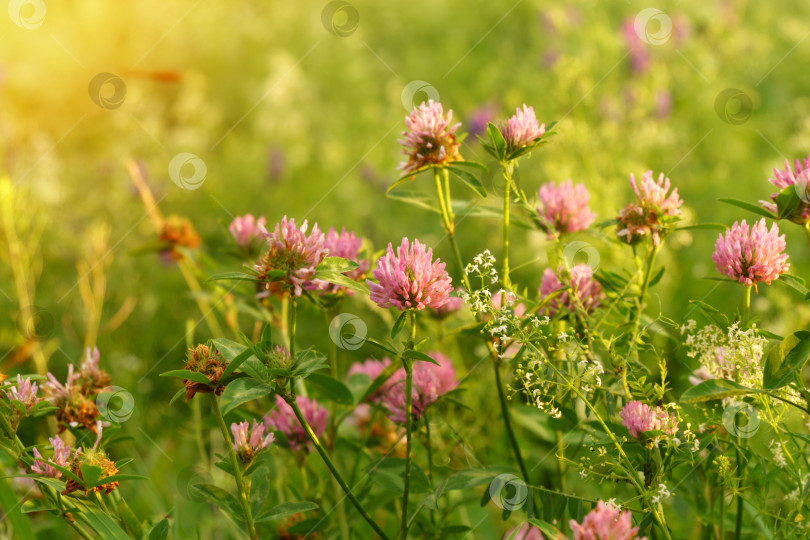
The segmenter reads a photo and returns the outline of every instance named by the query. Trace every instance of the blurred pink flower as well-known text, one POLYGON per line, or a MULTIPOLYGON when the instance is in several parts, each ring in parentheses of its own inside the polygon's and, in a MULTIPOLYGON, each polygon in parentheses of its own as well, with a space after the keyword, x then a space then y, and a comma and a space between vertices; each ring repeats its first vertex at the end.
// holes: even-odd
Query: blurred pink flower
MULTIPOLYGON (((333 257, 340 257, 355 262, 359 265, 356 269, 350 271, 343 274, 351 279, 356 281, 364 278, 370 267, 370 261, 367 259, 360 259, 359 256, 362 245, 362 238, 357 237, 353 232, 347 232, 345 228, 342 228, 340 233, 337 233, 334 228, 330 228, 325 237, 324 245, 328 252, 328 256, 333 257)), ((335 293, 343 291, 352 296, 353 292, 339 285, 323 282, 308 284, 307 290, 320 290, 330 293, 335 293)))
POLYGON ((402 153, 408 156, 408 161, 401 164, 399 168, 409 173, 430 165, 442 165, 448 162, 463 160, 459 152, 460 144, 457 139, 455 133, 461 123, 451 124, 453 113, 449 109, 445 117, 441 103, 430 100, 414 108, 410 115, 405 118, 407 130, 402 133, 403 139, 398 141, 403 147, 402 153))
MULTIPOLYGON (((774 169, 774 178, 770 178, 769 182, 781 190, 787 187, 794 186, 802 202, 797 209, 786 218, 795 223, 803 225, 810 221, 810 154, 806 159, 801 160, 796 158, 793 170, 786 159, 784 170, 774 169)), ((759 201, 762 207, 777 215, 778 209, 775 202, 779 192, 770 195, 771 201, 759 201)))
MULTIPOLYGON (((464 305, 464 299, 458 296, 449 296, 445 304, 437 308, 433 308, 434 315, 439 318, 444 318, 462 309, 464 305)), ((463 290, 459 288, 457 292, 461 292, 463 290)))
POLYGON ((404 238, 395 255, 392 245, 389 243, 386 254, 377 261, 377 268, 372 272, 378 282, 367 280, 370 290, 370 298, 382 308, 394 307, 402 311, 409 309, 421 310, 427 307, 435 309, 443 306, 449 299, 449 293, 452 289, 451 278, 445 270, 445 264, 438 259, 433 261, 432 249, 416 240, 410 245, 408 238, 404 238))
MULTIPOLYGON (((269 249, 261 258, 259 264, 255 267, 259 272, 260 278, 267 278, 268 274, 277 270, 284 274, 282 279, 288 287, 292 288, 295 295, 300 297, 303 287, 313 282, 315 273, 315 267, 327 256, 328 251, 325 245, 325 237, 316 223, 308 236, 306 233, 308 226, 306 219, 300 228, 296 226, 294 218, 288 220, 285 215, 281 222, 276 224, 274 232, 265 234, 269 249)), ((277 281, 273 280, 267 283, 267 290, 276 291, 277 281)))
MULTIPOLYGON (((284 434, 293 451, 302 450, 311 451, 313 446, 308 437, 306 432, 298 421, 292 408, 284 400, 281 396, 276 395, 275 400, 277 409, 271 412, 264 418, 264 422, 269 428, 280 432, 284 434)), ((296 402, 304 418, 311 427, 317 437, 321 437, 327 425, 328 411, 322 407, 313 399, 303 396, 296 396, 296 402)))
POLYGON ((629 49, 631 67, 634 72, 639 73, 643 73, 648 69, 650 62, 650 57, 647 50, 646 44, 641 40, 636 32, 635 25, 635 17, 626 18, 623 24, 622 31, 624 39, 629 49))
POLYGON ((275 439, 273 432, 265 435, 266 426, 262 423, 258 423, 254 418, 251 430, 247 421, 231 424, 231 431, 233 435, 233 448, 243 463, 249 463, 254 457, 258 453, 269 446, 275 439))
POLYGON ((620 413, 622 423, 628 430, 631 436, 638 439, 642 433, 648 431, 662 431, 669 435, 674 435, 677 431, 677 421, 659 406, 653 408, 636 400, 626 403, 620 413))
POLYGON ((749 228, 745 220, 740 224, 736 221, 732 228, 719 236, 712 259, 715 263, 717 271, 747 286, 757 287, 758 282, 770 283, 789 269, 788 255, 784 253, 786 246, 785 235, 779 236, 778 226, 774 223, 769 231, 764 218, 749 228))
MULTIPOLYGON (((568 291, 564 292, 551 299, 545 309, 545 313, 550 316, 555 315, 562 308, 568 311, 575 312, 583 309, 589 313, 599 306, 603 294, 601 286, 593 277, 593 270, 584 262, 573 267, 570 272, 571 290, 574 294, 575 302, 570 296, 568 291)), ((548 296, 553 292, 562 289, 563 285, 555 274, 550 268, 546 268, 543 274, 539 292, 541 300, 548 296)))
POLYGON ((689 382, 693 385, 697 385, 704 381, 715 378, 709 372, 706 367, 702 366, 693 371, 692 374, 688 378, 689 382))
POLYGON ((8 389, 4 391, 5 395, 10 399, 16 400, 22 403, 26 410, 26 412, 30 412, 33 407, 45 398, 37 397, 38 387, 36 383, 32 383, 31 379, 27 377, 23 378, 19 373, 16 378, 17 382, 17 386, 13 386, 8 385, 8 389))
POLYGON ((266 231, 265 226, 266 222, 266 218, 262 216, 257 219, 251 214, 247 214, 243 216, 238 216, 233 220, 228 229, 239 247, 244 248, 249 248, 254 241, 262 236, 266 231))
MULTIPOLYGON (((372 382, 390 365, 391 360, 385 356, 382 360, 368 359, 363 362, 354 362, 350 367, 347 373, 347 379, 356 374, 364 374, 368 376, 372 382)), ((385 389, 391 384, 389 380, 369 396, 368 401, 376 403, 380 402, 385 389)))
POLYGON ((670 222, 674 222, 680 214, 680 207, 684 202, 679 198, 677 188, 670 190, 670 180, 660 173, 657 183, 653 178, 652 170, 645 173, 639 185, 631 173, 630 182, 638 199, 621 210, 618 218, 617 235, 624 238, 628 243, 633 243, 646 235, 650 235, 654 245, 658 245, 670 222))
POLYGON ((587 514, 581 525, 572 519, 569 524, 573 534, 573 540, 646 540, 646 536, 642 538, 637 537, 639 527, 632 527, 632 513, 628 511, 622 512, 617 508, 612 507, 598 500, 597 507, 587 514))
POLYGON ((550 236, 566 232, 573 232, 586 229, 592 223, 596 216, 588 207, 589 193, 583 184, 573 185, 570 179, 558 185, 553 182, 549 182, 541 186, 538 192, 538 206, 537 210, 540 216, 554 228, 548 232, 550 236))
MULTIPOLYGON (((448 357, 438 352, 429 352, 428 355, 436 361, 438 365, 420 360, 413 364, 413 378, 411 398, 412 402, 412 418, 416 420, 420 419, 425 409, 442 395, 457 387, 456 373, 451 361, 448 357)), ((386 391, 383 396, 383 403, 389 411, 390 418, 395 422, 406 423, 406 405, 405 382, 406 376, 404 368, 399 368, 391 377, 386 391)))
POLYGON ((469 136, 472 137, 486 132, 488 125, 494 118, 494 107, 490 104, 485 104, 477 109, 470 115, 468 124, 469 126, 469 136))
POLYGON ((43 460, 41 455, 37 448, 33 448, 34 462, 31 469, 34 473, 58 479, 63 474, 51 465, 56 465, 62 467, 68 467, 70 454, 70 448, 58 435, 48 439, 54 450, 54 457, 43 460))
POLYGON ((537 120, 533 108, 524 104, 522 111, 520 108, 516 109, 516 114, 509 118, 501 131, 502 135, 506 141, 508 150, 514 150, 522 147, 531 145, 535 140, 543 136, 545 132, 545 124, 540 125, 537 120))
POLYGON ((539 529, 527 523, 521 524, 523 525, 516 526, 505 533, 502 540, 545 540, 545 538, 539 529))

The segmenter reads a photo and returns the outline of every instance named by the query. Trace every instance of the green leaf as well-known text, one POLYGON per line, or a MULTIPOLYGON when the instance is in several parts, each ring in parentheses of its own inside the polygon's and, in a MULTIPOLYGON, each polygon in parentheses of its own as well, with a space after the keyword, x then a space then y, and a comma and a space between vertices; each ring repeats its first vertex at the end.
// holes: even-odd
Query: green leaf
POLYGON ((354 402, 352 393, 346 385, 340 381, 328 375, 319 373, 311 373, 307 379, 307 383, 313 385, 327 400, 346 405, 350 405, 354 402))
POLYGON ((456 472, 449 478, 444 491, 464 490, 486 483, 490 483, 496 476, 510 470, 511 469, 500 467, 495 467, 491 468, 473 468, 463 469, 456 472))
POLYGON ((223 382, 238 368, 247 360, 253 356, 251 349, 247 349, 240 354, 227 364, 227 365, 220 377, 219 381, 223 382))
POLYGON ((220 407, 222 414, 224 415, 246 402, 261 398, 269 394, 274 392, 273 387, 262 382, 251 378, 243 378, 235 381, 227 386, 222 395, 220 407))
POLYGON ((488 123, 487 128, 487 134, 497 157, 500 161, 504 161, 506 154, 507 144, 500 131, 493 123, 488 123))
POLYGON ((774 353, 773 348, 766 362, 766 367, 763 379, 763 387, 769 389, 779 389, 790 383, 795 372, 799 374, 810 357, 810 331, 800 331, 786 337, 774 353), (780 360, 772 359, 772 354, 778 354, 780 360))
POLYGON ((98 534, 103 540, 131 540, 129 535, 111 518, 106 514, 100 512, 87 502, 82 500, 74 499, 73 504, 80 510, 83 517, 98 534))
POLYGON ((215 349, 222 355, 224 359, 230 362, 232 361, 245 351, 248 348, 244 345, 232 340, 221 338, 216 338, 211 341, 215 349))
POLYGON ((399 334, 406 324, 408 312, 404 310, 397 319, 391 330, 391 338, 394 339, 399 334))
POLYGON ((259 512, 263 506, 270 488, 268 478, 268 470, 266 466, 262 466, 254 472, 251 478, 250 493, 250 502, 251 514, 255 517, 259 512))
POLYGON ((421 193, 410 191, 399 191, 398 193, 390 192, 386 194, 387 198, 399 201, 419 207, 438 214, 441 212, 438 207, 432 204, 433 199, 421 193))
POLYGON ((725 328, 729 326, 729 321, 726 315, 712 306, 700 300, 689 300, 690 304, 696 305, 706 317, 714 323, 722 328, 725 328))
POLYGON ((790 287, 799 292, 803 295, 807 295, 810 292, 806 286, 805 280, 797 276, 789 274, 782 274, 776 282, 781 283, 790 287))
POLYGON ((422 352, 413 350, 407 350, 403 352, 403 356, 415 360, 429 362, 434 364, 439 365, 437 361, 428 355, 422 352))
POLYGON ((158 522, 151 530, 148 535, 149 540, 167 540, 169 533, 169 522, 167 518, 165 518, 158 522))
POLYGON ((718 201, 747 210, 756 214, 772 219, 776 219, 776 216, 766 210, 760 206, 744 201, 736 199, 730 198, 719 198, 718 201))
POLYGON ((784 219, 788 217, 799 207, 802 202, 794 186, 787 186, 781 190, 775 201, 778 209, 778 219, 784 219))
POLYGON ((22 513, 25 514, 37 512, 59 510, 56 506, 48 501, 32 499, 33 500, 28 500, 23 503, 20 508, 22 513))
MULTIPOLYGON (((86 487, 90 488, 95 487, 99 485, 99 481, 104 471, 100 467, 87 464, 81 464, 81 476, 84 481, 86 487)), ((102 483, 107 483, 106 481, 102 483)))
POLYGON ((205 384, 210 386, 211 382, 206 376, 200 373, 187 370, 173 370, 166 372, 162 373, 158 376, 163 377, 175 377, 190 380, 198 383, 205 384))
POLYGON ((325 272, 318 275, 318 279, 344 287, 362 295, 369 295, 369 290, 367 284, 364 282, 359 282, 341 273, 329 272, 325 272))
POLYGON ((184 396, 186 392, 185 388, 182 388, 176 392, 171 399, 169 405, 171 405, 178 399, 182 396, 184 396))
MULTIPOLYGON (((405 460, 401 458, 385 458, 368 465, 365 469, 374 482, 383 487, 395 492, 401 493, 404 487, 405 460)), ((414 463, 410 463, 410 488, 413 493, 426 493, 431 491, 427 477, 423 470, 414 463)))
POLYGON ((458 177, 469 187, 482 197, 486 198, 487 194, 486 188, 484 186, 475 176, 464 170, 452 167, 447 168, 458 177))
POLYGON ((230 493, 212 484, 197 484, 190 487, 191 490, 196 490, 206 500, 218 506, 229 514, 238 521, 244 521, 241 508, 236 498, 230 493))
POLYGON ((24 515, 19 506, 18 498, 6 480, 0 480, 0 506, 2 506, 4 517, 8 522, 13 533, 13 537, 22 540, 35 540, 36 537, 28 517, 24 515))
POLYGON ((472 161, 453 161, 448 164, 452 166, 458 166, 474 168, 482 171, 483 172, 488 172, 489 169, 484 164, 472 161))
POLYGON ((371 338, 366 337, 364 340, 366 343, 384 351, 394 356, 398 356, 399 354, 397 351, 389 346, 382 343, 371 338))
POLYGON ((340 273, 349 272, 359 267, 358 263, 344 258, 331 256, 325 258, 316 268, 316 275, 322 272, 329 273, 333 272, 340 273))
POLYGON ((759 390, 746 387, 739 384, 733 381, 722 379, 711 379, 702 382, 684 392, 681 398, 681 403, 695 403, 726 398, 728 397, 745 395, 759 392, 759 390))
POLYGON ((553 539, 558 538, 562 536, 560 531, 550 523, 534 518, 528 518, 528 522, 536 527, 541 530, 541 531, 546 538, 553 539))
POLYGON ((292 369, 292 374, 298 377, 305 378, 315 371, 328 367, 328 363, 325 355, 313 349, 309 349, 296 353, 296 361, 292 369))
POLYGON ((274 507, 261 515, 254 520, 256 522, 275 521, 302 512, 314 510, 318 508, 318 505, 309 501, 300 501, 296 502, 285 502, 274 507))
POLYGON ((208 278, 206 281, 208 282, 215 281, 230 280, 241 281, 249 281, 258 282, 262 281, 262 280, 253 275, 240 272, 227 272, 225 273, 217 274, 208 278))

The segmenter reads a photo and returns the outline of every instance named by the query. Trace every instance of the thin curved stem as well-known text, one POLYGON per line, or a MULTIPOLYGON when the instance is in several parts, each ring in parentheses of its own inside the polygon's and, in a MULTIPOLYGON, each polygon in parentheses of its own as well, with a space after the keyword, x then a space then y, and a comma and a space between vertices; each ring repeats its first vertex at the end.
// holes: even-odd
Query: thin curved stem
POLYGON ((503 388, 497 356, 493 353, 492 355, 495 380, 499 398, 504 425, 509 439, 512 450, 526 485, 531 483, 528 472, 522 457, 512 426, 505 395, 503 388))
POLYGON ((255 525, 252 518, 248 495, 242 475, 241 465, 235 452, 233 446, 228 430, 218 404, 215 393, 211 392, 209 396, 213 412, 225 441, 231 461, 239 495, 240 504, 245 518, 246 528, 250 539, 256 539, 255 525))
POLYGON ((464 266, 460 251, 455 237, 454 224, 454 218, 451 205, 449 183, 449 172, 445 169, 441 169, 436 168, 434 171, 434 179, 436 187, 439 207, 442 218, 442 224, 450 244, 465 287, 470 290, 470 282, 464 270, 464 266))
POLYGON ((745 289, 744 304, 744 308, 742 320, 743 326, 747 326, 750 314, 751 297, 751 293, 752 287, 750 286, 746 286, 745 289))
MULTIPOLYGON (((409 523, 407 518, 407 514, 410 485, 410 474, 412 455, 412 395, 413 373, 412 361, 403 354, 402 359, 403 366, 406 374, 405 387, 405 413, 406 435, 406 450, 404 480, 402 510, 400 533, 400 538, 404 540, 407 538, 409 523)), ((412 348, 416 335, 416 312, 412 310, 410 314, 411 322, 411 328, 410 339, 408 345, 408 349, 412 348)))
POLYGON ((388 538, 382 529, 376 523, 362 506, 338 471, 311 427, 304 417, 299 408, 293 393, 287 398, 287 402, 291 407, 297 419, 333 476, 362 517, 366 520, 375 532, 384 540, 388 540, 388 538))
POLYGON ((503 176, 505 181, 503 208, 503 267, 502 272, 503 276, 502 280, 506 288, 510 287, 509 249, 510 208, 512 178, 514 165, 512 161, 502 165, 503 176))

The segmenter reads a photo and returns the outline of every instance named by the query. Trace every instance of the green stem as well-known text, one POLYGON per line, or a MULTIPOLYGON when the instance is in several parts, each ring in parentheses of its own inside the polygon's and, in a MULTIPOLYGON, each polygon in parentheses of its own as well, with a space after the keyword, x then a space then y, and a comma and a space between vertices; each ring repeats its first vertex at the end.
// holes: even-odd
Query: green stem
MULTIPOLYGON (((413 376, 412 361, 403 355, 401 360, 406 373, 405 388, 405 402, 406 448, 405 467, 402 510, 400 532, 400 539, 405 540, 407 537, 409 524, 407 517, 408 504, 410 484, 410 474, 412 455, 412 390, 413 376)), ((412 348, 416 334, 416 312, 411 310, 411 331, 408 349, 412 348)))
MULTIPOLYGON (((337 510, 337 516, 341 538, 344 540, 349 540, 349 530, 346 515, 344 499, 341 495, 341 490, 339 484, 333 480, 333 487, 335 494, 337 510)), ((337 425, 336 421, 337 415, 337 406, 335 402, 332 402, 329 418, 329 444, 330 450, 334 449, 336 438, 337 425)), ((331 374, 333 378, 338 379, 338 371, 337 360, 338 354, 337 345, 334 340, 329 340, 330 344, 330 362, 331 374)), ((333 314, 325 311, 328 325, 331 319, 333 314)))
POLYGON ((504 191, 503 214, 503 282, 505 287, 509 288, 510 284, 509 255, 509 237, 511 188, 514 163, 509 162, 503 165, 502 169, 505 182, 504 191))
POLYGON ((248 495, 242 475, 241 465, 233 447, 232 441, 217 401, 215 393, 211 392, 209 395, 211 406, 224 439, 228 450, 232 465, 235 479, 239 493, 239 498, 244 514, 247 532, 250 539, 256 539, 255 525, 252 518, 248 495))
POLYGON ((745 465, 742 461, 742 454, 739 447, 745 448, 746 439, 741 438, 740 434, 738 432, 737 439, 738 446, 736 453, 739 476, 736 495, 737 501, 736 509, 735 538, 740 540, 741 536, 742 522, 744 507, 744 501, 742 495, 745 479, 745 465))
POLYGON ((329 457, 314 431, 304 417, 299 408, 294 393, 287 397, 287 402, 291 407, 297 419, 333 476, 362 517, 366 520, 375 532, 384 540, 388 540, 388 538, 382 529, 374 521, 354 495, 351 490, 342 477, 329 457))
POLYGON ((743 318, 742 323, 744 327, 748 325, 747 324, 749 319, 751 300, 751 294, 752 286, 746 286, 745 289, 744 305, 743 318))
POLYGON ((437 192, 437 196, 442 219, 442 224, 448 238, 450 244, 466 290, 471 290, 470 282, 464 270, 464 266, 460 251, 455 237, 454 228, 454 218, 451 205, 449 185, 449 172, 445 169, 434 168, 434 178, 437 192))
POLYGON ((725 486, 721 487, 720 508, 719 540, 725 540, 725 513, 726 509, 725 498, 725 486))
POLYGON ((297 299, 291 293, 288 314, 288 326, 289 352, 291 357, 295 359, 295 337, 296 333, 297 307, 297 299))
POLYGON ((501 410, 505 428, 509 439, 512 450, 522 475, 526 484, 531 484, 529 474, 524 462, 512 427, 508 408, 501 378, 497 355, 493 351, 492 356, 496 387, 497 388, 501 410))

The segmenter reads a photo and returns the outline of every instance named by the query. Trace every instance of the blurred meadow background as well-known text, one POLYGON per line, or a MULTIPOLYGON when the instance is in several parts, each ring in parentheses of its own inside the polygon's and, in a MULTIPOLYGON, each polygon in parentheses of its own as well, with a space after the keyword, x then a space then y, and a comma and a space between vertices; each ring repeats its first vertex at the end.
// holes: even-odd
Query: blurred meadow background
MULTIPOLYGON (((204 255, 221 266, 239 267, 229 256, 228 222, 249 211, 274 223, 284 215, 358 232, 377 250, 407 234, 432 246, 458 276, 436 216, 385 195, 386 187, 398 177, 400 135, 408 109, 429 97, 440 99, 469 134, 461 153, 468 158, 488 162, 474 134, 526 102, 543 122, 559 121, 553 141, 520 164, 519 183, 530 194, 545 181, 570 179, 586 184, 599 222, 614 217, 630 195, 629 173, 664 172, 679 190, 689 223, 727 223, 754 216, 715 200, 726 196, 755 202, 771 194, 771 169, 810 151, 810 4, 800 0, 765 2, 719 0, 647 3, 634 1, 419 1, 386 5, 365 0, 339 4, 311 0, 261 3, 248 1, 104 2, 10 2, 9 16, 0 16, 0 155, 2 230, 0 236, 0 372, 34 373, 38 362, 60 376, 81 359, 84 346, 98 343, 103 368, 134 397, 134 413, 123 426, 122 454, 137 458, 130 471, 153 479, 121 486, 132 508, 144 515, 173 514, 181 538, 193 536, 194 525, 218 519, 187 493, 197 459, 191 426, 195 412, 181 400, 168 406, 178 383, 156 377, 159 372, 180 367, 186 346, 212 337, 180 271, 148 249, 156 235, 125 165, 130 158, 139 162, 162 213, 188 217, 201 236, 204 255), (205 165, 204 182, 191 191, 171 181, 168 164, 180 153, 195 154, 205 165), (632 25, 638 13, 651 6, 664 12, 673 29, 660 44, 643 42, 632 25)), ((731 313, 743 299, 733 285, 702 279, 715 274, 711 257, 716 231, 675 232, 661 260, 668 268, 651 309, 678 321, 690 311, 689 299, 704 299, 731 313)), ((464 402, 491 419, 460 410, 453 437, 460 451, 484 464, 508 461, 507 446, 493 444, 484 427, 497 416, 487 371, 470 375, 464 402)), ((517 280, 538 286, 549 246, 544 234, 517 229, 511 238, 517 280)), ((466 259, 489 247, 497 257, 500 231, 497 220, 459 212, 458 240, 466 259)), ((793 303, 792 291, 776 283, 754 298, 753 312, 764 317, 793 303)), ((518 418, 520 436, 538 448, 526 460, 540 463, 552 446, 532 424, 538 415, 528 410, 518 418)), ((323 350, 329 346, 322 318, 304 308, 300 338, 323 350)), ((672 357, 670 375, 678 388, 694 365, 674 343, 661 341, 672 357)), ((583 239, 597 247, 605 268, 630 268, 632 264, 592 233, 583 239)), ((809 309, 782 309, 792 320, 770 319, 769 330, 776 332, 809 325, 809 309)), ((362 315, 371 336, 387 327, 379 311, 357 302, 349 310, 362 315)), ((791 242, 804 243, 800 228, 784 225, 791 260, 797 267, 810 263, 807 250, 790 250, 791 242)), ((45 422, 26 424, 28 440, 46 440, 45 422)), ((488 511, 478 507, 476 495, 465 518, 474 524, 488 511)), ((431 195, 431 186, 421 177, 405 189, 431 195)), ((495 526, 484 521, 475 536, 495 537, 495 526)), ((372 354, 363 349, 345 354, 345 362, 372 354)), ((470 346, 466 369, 474 370, 478 359, 470 346)))

